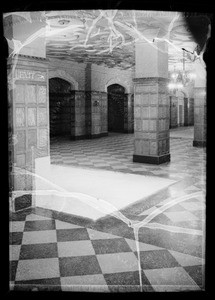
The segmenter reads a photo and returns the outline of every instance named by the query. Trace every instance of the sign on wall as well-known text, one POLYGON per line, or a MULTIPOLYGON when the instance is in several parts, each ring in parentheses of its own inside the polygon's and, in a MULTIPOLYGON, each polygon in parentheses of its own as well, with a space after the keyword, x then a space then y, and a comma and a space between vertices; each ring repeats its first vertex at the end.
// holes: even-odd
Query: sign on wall
POLYGON ((16 80, 20 80, 37 81, 46 81, 46 72, 37 71, 27 70, 20 69, 16 69, 14 72, 14 79, 16 80))

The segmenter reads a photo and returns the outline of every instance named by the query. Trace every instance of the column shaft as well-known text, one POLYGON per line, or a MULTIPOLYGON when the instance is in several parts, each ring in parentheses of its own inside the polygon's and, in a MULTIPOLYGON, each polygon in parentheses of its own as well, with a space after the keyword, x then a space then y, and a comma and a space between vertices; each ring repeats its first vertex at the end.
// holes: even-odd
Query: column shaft
POLYGON ((48 162, 50 153, 49 134, 49 109, 48 86, 48 64, 46 59, 45 38, 45 29, 46 23, 40 12, 26 12, 28 19, 12 15, 4 19, 4 36, 8 39, 9 53, 8 64, 9 116, 9 130, 12 137, 9 144, 11 169, 15 172, 10 174, 10 187, 11 191, 21 191, 20 195, 11 201, 12 210, 18 210, 33 205, 33 200, 31 190, 35 189, 35 162, 36 158, 46 157, 48 162), (22 169, 22 174, 18 173, 18 168, 22 169), (22 47, 15 47, 15 45, 22 45, 22 47))
POLYGON ((166 89, 167 79, 161 78, 144 78, 142 79, 135 79, 134 117, 135 121, 134 122, 135 139, 133 160, 136 162, 159 164, 170 161, 169 146, 169 101, 166 89))
POLYGON ((176 128, 178 125, 177 119, 178 117, 178 100, 176 96, 172 95, 170 97, 170 128, 176 128))
POLYGON ((134 100, 133 94, 129 93, 127 94, 125 94, 124 105, 124 132, 127 133, 133 133, 134 131, 134 100))
POLYGON ((189 114, 188 101, 189 99, 188 98, 184 98, 184 126, 188 126, 189 124, 189 114))
POLYGON ((9 104, 11 112, 9 123, 11 123, 11 133, 14 137, 16 141, 15 145, 11 145, 12 149, 11 156, 11 163, 15 166, 23 169, 22 175, 16 173, 12 176, 11 185, 11 190, 22 190, 24 195, 16 199, 14 209, 18 210, 31 205, 31 194, 24 192, 25 191, 34 190, 34 184, 35 160, 40 157, 47 157, 50 155, 49 144, 49 109, 48 88, 47 61, 44 59, 35 59, 28 57, 23 57, 20 55, 17 61, 13 59, 8 62, 9 73, 11 70, 11 79, 15 83, 14 87, 9 94, 9 104))
POLYGON ((195 89, 194 108, 194 137, 193 146, 199 147, 206 146, 206 89, 203 87, 196 87, 195 89))
POLYGON ((157 41, 153 43, 137 42, 135 50, 135 57, 136 65, 134 83, 134 133, 135 133, 133 161, 138 162, 156 164, 164 163, 170 161, 169 146, 169 97, 167 89, 168 79, 168 49, 166 43, 157 41))

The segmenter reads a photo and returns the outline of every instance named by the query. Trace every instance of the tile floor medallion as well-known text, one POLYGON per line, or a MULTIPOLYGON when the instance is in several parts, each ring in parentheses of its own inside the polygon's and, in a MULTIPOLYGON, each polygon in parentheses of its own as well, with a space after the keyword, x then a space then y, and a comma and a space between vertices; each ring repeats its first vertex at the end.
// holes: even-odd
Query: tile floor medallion
POLYGON ((205 255, 205 198, 204 194, 205 182, 205 149, 192 147, 192 138, 171 137, 171 163, 157 166, 151 165, 132 163, 131 159, 132 151, 132 135, 125 135, 121 134, 97 140, 70 142, 55 142, 51 148, 52 154, 51 159, 58 163, 69 163, 79 165, 96 168, 103 162, 109 170, 120 170, 119 166, 123 167, 122 172, 154 176, 154 177, 171 179, 175 182, 152 195, 148 195, 144 200, 131 203, 113 215, 108 214, 95 220, 86 217, 69 214, 61 211, 47 209, 39 207, 33 207, 14 213, 10 213, 10 290, 107 292, 141 292, 201 291, 205 290, 204 279, 205 255), (63 152, 69 154, 66 160, 63 152), (90 164, 83 164, 86 160, 90 164))

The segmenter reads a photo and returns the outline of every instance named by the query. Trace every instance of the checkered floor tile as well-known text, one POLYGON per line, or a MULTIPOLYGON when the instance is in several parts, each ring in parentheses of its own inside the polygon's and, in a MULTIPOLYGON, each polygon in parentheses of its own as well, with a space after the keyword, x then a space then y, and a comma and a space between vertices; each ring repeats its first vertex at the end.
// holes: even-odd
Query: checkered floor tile
MULTIPOLYGON (((125 233, 122 229, 121 235, 117 235, 110 232, 99 230, 93 224, 89 227, 83 226, 71 218, 69 222, 67 217, 67 221, 53 217, 50 211, 37 208, 32 208, 25 211, 12 213, 10 224, 10 287, 14 290, 48 290, 110 292, 140 291, 140 283, 136 243, 134 239, 125 237, 125 233)), ((166 245, 159 246, 159 242, 163 238, 160 230, 150 229, 150 233, 157 234, 157 239, 150 239, 150 234, 145 235, 140 232, 139 239, 141 275, 143 291, 187 291, 204 289, 203 277, 204 273, 204 260, 199 252, 189 248, 189 244, 184 244, 182 237, 183 249, 174 244, 175 240, 172 233, 166 237, 166 245)), ((160 215, 166 217, 165 220, 159 219, 161 223, 167 220, 172 224, 173 223, 183 227, 184 218, 181 219, 181 212, 195 213, 204 209, 201 200, 193 199, 176 206, 174 212, 168 211, 160 215), (173 222, 171 213, 180 215, 173 222)), ((99 226, 106 229, 105 224, 110 228, 111 220, 103 220, 104 224, 99 226)), ((192 222, 201 218, 196 216, 185 226, 192 228, 192 222)), ((150 213, 148 209, 142 216, 143 217, 150 213)), ((191 235, 193 244, 196 237, 191 235)))
MULTIPOLYGON (((109 136, 97 139, 74 141, 66 139, 62 137, 52 139, 50 145, 51 163, 56 164, 71 165, 89 168, 103 169, 128 173, 141 174, 146 175, 163 177, 177 179, 181 179, 185 177, 195 178, 199 181, 205 173, 205 149, 193 147, 193 127, 183 127, 170 130, 170 144, 171 164, 167 163, 157 166, 147 164, 133 163, 134 139, 134 134, 109 133, 109 136)), ((201 183, 201 188, 204 187, 204 182, 201 183)))
MULTIPOLYGON (((148 224, 154 223, 157 227, 141 227, 138 232, 140 255, 141 275, 143 291, 195 291, 204 290, 204 255, 205 199, 200 195, 190 196, 187 200, 177 203, 163 211, 162 207, 171 200, 182 195, 190 195, 205 189, 205 149, 192 147, 192 129, 170 131, 170 142, 171 162, 157 166, 148 164, 132 163, 134 134, 111 134, 107 137, 93 140, 71 141, 60 138, 56 138, 51 141, 51 162, 55 164, 69 164, 83 168, 95 168, 176 179, 177 183, 158 193, 125 209, 121 212, 132 220, 142 221, 156 210, 157 214, 148 224), (173 232, 175 227, 180 228, 181 232, 173 232)), ((64 214, 39 208, 30 208, 10 215, 10 288, 16 290, 35 290, 111 292, 140 291, 140 281, 138 265, 138 256, 133 229, 114 217, 108 216, 96 222, 64 214)))

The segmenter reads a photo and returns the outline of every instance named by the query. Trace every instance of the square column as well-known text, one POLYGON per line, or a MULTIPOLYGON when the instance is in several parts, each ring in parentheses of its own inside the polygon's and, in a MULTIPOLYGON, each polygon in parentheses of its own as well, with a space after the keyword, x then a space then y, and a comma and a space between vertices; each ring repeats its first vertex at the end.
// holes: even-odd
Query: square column
POLYGON ((188 104, 189 104, 188 109, 188 124, 189 126, 193 126, 194 124, 194 98, 189 98, 188 101, 189 101, 188 104))
POLYGON ((184 98, 184 126, 188 126, 189 124, 189 118, 188 120, 189 116, 189 112, 188 103, 188 98, 184 98))
POLYGON ((206 146, 206 88, 204 87, 196 87, 195 89, 194 108, 194 137, 193 146, 200 147, 202 147, 206 146))
POLYGON ((109 135, 108 134, 107 123, 107 93, 105 92, 96 91, 92 91, 92 71, 91 64, 88 63, 86 66, 85 73, 85 91, 86 97, 85 110, 86 120, 85 118, 86 134, 86 138, 96 138, 109 135))
POLYGON ((41 58, 32 58, 19 55, 18 61, 11 59, 8 63, 8 70, 12 77, 11 78, 15 84, 13 89, 9 90, 9 108, 10 112, 9 121, 9 133, 15 138, 15 144, 10 145, 11 150, 10 154, 10 158, 14 174, 11 173, 10 184, 11 191, 22 191, 19 197, 15 197, 13 203, 11 203, 15 211, 33 205, 33 200, 29 191, 34 190, 35 179, 33 174, 35 173, 35 160, 38 158, 45 157, 48 159, 50 154, 49 141, 49 110, 48 87, 48 78, 47 71, 48 65, 46 60, 41 58), (23 170, 21 175, 17 171, 17 167, 23 170))
POLYGON ((72 113, 71 132, 71 139, 73 140, 77 140, 85 138, 86 134, 86 127, 85 122, 86 124, 85 113, 85 92, 83 91, 75 91, 74 94, 74 99, 72 102, 71 113, 72 113))
POLYGON ((134 131, 134 98, 133 94, 129 93, 127 94, 125 94, 124 103, 124 132, 127 133, 133 133, 134 131))
POLYGON ((50 150, 49 137, 49 109, 48 86, 48 63, 46 59, 45 38, 45 30, 46 22, 40 12, 30 12, 27 19, 16 16, 9 16, 4 19, 4 36, 8 39, 9 53, 9 57, 7 62, 8 68, 8 94, 9 120, 9 136, 10 182, 11 199, 10 200, 10 210, 15 211, 34 205, 34 197, 31 192, 35 189, 35 165, 36 159, 42 157, 49 161, 50 150), (24 47, 18 47, 14 49, 13 40, 24 47))
POLYGON ((170 161, 169 144, 169 97, 167 88, 168 80, 168 54, 166 42, 144 43, 136 43, 136 78, 134 78, 134 133, 135 133, 133 161, 137 162, 155 164, 165 163, 170 161))
POLYGON ((91 94, 91 138, 96 138, 108 135, 107 130, 107 93, 103 92, 92 91, 91 94))
POLYGON ((196 77, 195 81, 194 96, 194 137, 193 146, 199 147, 203 147, 206 146, 206 69, 203 61, 196 61, 195 66, 196 77))

